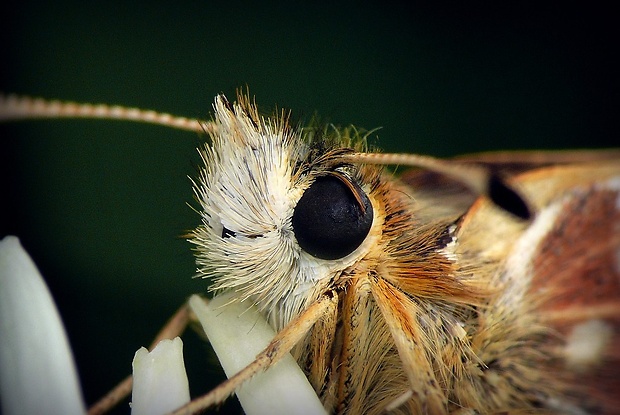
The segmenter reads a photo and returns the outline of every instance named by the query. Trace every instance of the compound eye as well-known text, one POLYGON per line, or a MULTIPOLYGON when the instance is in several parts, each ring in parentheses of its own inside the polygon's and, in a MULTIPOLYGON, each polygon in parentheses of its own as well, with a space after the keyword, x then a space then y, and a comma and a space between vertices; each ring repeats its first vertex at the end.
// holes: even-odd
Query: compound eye
POLYGON ((347 178, 334 175, 319 176, 315 181, 304 193, 295 207, 292 219, 292 224, 295 235, 300 247, 314 257, 330 260, 342 258, 349 254, 359 247, 366 237, 371 227, 373 219, 373 211, 372 206, 367 196, 357 184, 349 182, 347 178))

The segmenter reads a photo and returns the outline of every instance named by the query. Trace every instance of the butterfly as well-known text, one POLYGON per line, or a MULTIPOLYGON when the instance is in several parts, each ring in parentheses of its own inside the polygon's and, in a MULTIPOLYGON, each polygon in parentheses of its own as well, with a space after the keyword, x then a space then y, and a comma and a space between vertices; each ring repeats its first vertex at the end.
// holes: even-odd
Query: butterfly
MULTIPOLYGON (((620 181, 620 153, 616 150, 488 153, 443 160, 408 154, 383 154, 367 145, 367 132, 314 125, 302 128, 292 126, 286 111, 270 117, 262 116, 248 95, 240 93, 232 104, 222 94, 214 100, 214 121, 204 122, 114 108, 59 104, 61 116, 134 118, 207 133, 211 140, 200 149, 203 166, 193 185, 201 223, 190 235, 199 275, 209 279, 214 293, 233 293, 231 301, 253 303, 278 334, 254 362, 209 394, 198 406, 215 405, 258 372, 269 369, 289 351, 304 372, 327 412, 343 414, 403 413, 410 414, 531 413, 611 414, 620 411, 620 181), (414 168, 398 176, 383 165, 409 166, 414 168)), ((42 116, 54 113, 27 100, 15 100, 11 118, 42 116)))

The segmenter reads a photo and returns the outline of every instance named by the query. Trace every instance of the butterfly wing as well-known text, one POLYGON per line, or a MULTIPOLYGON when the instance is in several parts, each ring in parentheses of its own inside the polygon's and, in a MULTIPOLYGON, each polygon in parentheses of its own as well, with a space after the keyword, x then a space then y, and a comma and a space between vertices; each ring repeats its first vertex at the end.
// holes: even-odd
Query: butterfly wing
POLYGON ((510 225, 510 219, 484 199, 477 200, 464 217, 458 235, 462 266, 481 266, 477 271, 489 273, 489 288, 497 288, 497 294, 490 297, 486 307, 480 309, 479 324, 471 340, 475 352, 482 362, 478 374, 471 376, 455 388, 455 400, 467 407, 484 408, 484 403, 496 401, 497 406, 487 406, 487 410, 512 409, 520 406, 541 407, 556 413, 619 413, 620 407, 620 249, 620 164, 614 161, 600 162, 538 168, 514 176, 511 181, 535 207, 536 216, 528 226, 510 225))

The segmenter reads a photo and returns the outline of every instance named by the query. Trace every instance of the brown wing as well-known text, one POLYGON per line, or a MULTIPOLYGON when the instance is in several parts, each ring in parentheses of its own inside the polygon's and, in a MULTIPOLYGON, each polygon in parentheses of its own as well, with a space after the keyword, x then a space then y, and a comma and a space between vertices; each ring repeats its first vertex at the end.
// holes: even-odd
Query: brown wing
MULTIPOLYGON (((468 164, 472 163, 484 166, 500 177, 507 179, 518 174, 545 167, 574 164, 581 164, 597 162, 604 162, 616 160, 620 164, 620 149, 606 149, 602 150, 572 150, 550 151, 508 151, 488 152, 463 155, 453 158, 456 162, 468 164)), ((444 212, 448 214, 459 215, 464 214, 478 196, 461 183, 449 177, 433 172, 421 169, 411 169, 401 175, 401 180, 413 188, 417 197, 423 204, 438 208, 437 216, 443 216, 444 212)))
MULTIPOLYGON (((549 343, 546 347, 553 347, 560 351, 555 360, 546 362, 549 371, 558 373, 566 384, 565 396, 589 412, 604 413, 620 413, 620 162, 608 168, 609 176, 598 166, 601 176, 594 176, 590 182, 566 189, 561 211, 549 231, 540 242, 531 259, 533 277, 529 292, 533 298, 540 298, 540 304, 537 309, 542 322, 553 329, 554 334, 547 337, 549 343)), ((577 174, 580 178, 589 176, 583 169, 572 172, 567 168, 561 177, 570 183, 577 174)), ((543 180, 546 174, 554 174, 554 169, 548 169, 550 173, 540 172, 530 174, 528 179, 543 180)), ((556 178, 553 183, 563 187, 556 178)))
MULTIPOLYGON (((476 353, 485 364, 479 378, 474 378, 475 389, 503 400, 512 393, 525 401, 556 413, 585 413, 608 414, 620 413, 620 278, 620 162, 608 161, 537 169, 515 176, 513 181, 536 207, 537 215, 533 222, 522 229, 501 224, 498 210, 481 197, 464 218, 459 237, 463 262, 480 263, 483 259, 492 262, 505 258, 498 269, 492 272, 491 285, 500 290, 481 313, 481 325, 472 339, 476 353), (488 393, 497 389, 505 391, 498 394, 488 393)), ((464 402, 468 397, 456 397, 464 402)))

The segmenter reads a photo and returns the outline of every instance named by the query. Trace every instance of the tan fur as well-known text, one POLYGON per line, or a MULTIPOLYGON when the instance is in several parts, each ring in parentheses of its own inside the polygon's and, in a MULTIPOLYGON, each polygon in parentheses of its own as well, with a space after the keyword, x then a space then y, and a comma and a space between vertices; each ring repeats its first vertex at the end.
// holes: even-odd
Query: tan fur
MULTIPOLYGON (((275 123, 265 122, 247 100, 232 109, 218 106, 219 131, 228 131, 220 140, 227 139, 235 123, 242 122, 237 139, 242 140, 256 128, 269 145, 278 150, 278 136, 284 136, 284 146, 291 145, 280 157, 290 171, 287 213, 316 176, 342 167, 344 180, 354 180, 369 195, 374 211, 373 225, 366 241, 348 257, 327 264, 311 258, 309 264, 320 272, 302 296, 291 294, 299 288, 288 283, 297 272, 304 273, 304 254, 286 254, 287 262, 279 262, 278 274, 269 273, 261 283, 254 279, 244 288, 232 274, 216 278, 216 287, 244 289, 272 319, 277 329, 285 326, 301 312, 330 291, 338 293, 338 306, 315 324, 293 352, 329 411, 341 414, 380 414, 388 408, 407 414, 490 413, 613 413, 615 385, 608 390, 599 382, 596 390, 581 386, 569 366, 562 364, 564 346, 560 325, 544 318, 561 286, 562 269, 539 271, 545 245, 565 243, 560 234, 549 241, 556 227, 567 226, 587 239, 589 250, 603 249, 588 260, 606 268, 618 250, 618 233, 600 234, 590 222, 580 220, 581 211, 572 207, 568 223, 564 210, 570 204, 588 202, 582 191, 598 196, 596 186, 609 178, 620 177, 620 169, 615 162, 537 169, 530 165, 506 173, 525 172, 510 179, 538 212, 531 224, 515 218, 480 197, 470 208, 471 194, 459 199, 457 186, 446 199, 441 192, 412 188, 376 167, 350 164, 354 156, 348 156, 341 167, 341 157, 364 146, 347 133, 326 138, 319 148, 287 127, 284 117, 275 123), (548 281, 558 281, 551 292, 535 288, 548 281), (434 206, 456 201, 457 207, 434 210, 434 206), (596 232, 596 238, 588 238, 590 230, 596 232)), ((620 299, 611 279, 599 288, 610 291, 611 321, 618 321, 620 299)), ((573 278, 589 278, 589 269, 572 263, 565 271, 573 278), (582 277, 571 276, 582 271, 582 277)), ((618 341, 602 342, 601 363, 618 341)), ((219 262, 209 251, 199 251, 213 265, 219 262)), ((620 220, 605 214, 616 227, 620 220)), ((618 327, 614 326, 612 339, 617 339, 618 327)), ((219 157, 215 151, 209 159, 219 157)), ((203 248, 218 249, 211 244, 203 248)), ((596 292, 585 292, 587 298, 596 292)), ((256 168, 262 168, 258 158, 256 168)))
POLYGON ((209 133, 213 141, 200 151, 205 165, 194 185, 203 221, 190 237, 196 248, 199 274, 212 280, 215 291, 232 290, 255 303, 279 332, 264 352, 250 365, 202 399, 181 410, 197 411, 222 401, 250 376, 268 368, 291 349, 329 413, 374 415, 388 410, 404 414, 620 414, 620 156, 618 151, 529 152, 484 154, 458 158, 458 166, 415 155, 366 155, 365 135, 354 129, 291 128, 286 111, 265 119, 247 95, 239 94, 237 103, 230 103, 222 96, 215 98, 215 120, 206 123, 155 113, 121 108, 12 98, 0 100, 0 112, 5 119, 44 117, 105 117, 150 122, 209 133), (373 224, 364 242, 346 257, 331 261, 313 257, 299 247, 290 221, 296 204, 318 176, 334 174, 353 190, 360 188, 368 197, 373 209, 373 224), (520 221, 475 194, 485 194, 490 172, 504 177, 522 193, 537 215, 529 222, 520 221), (364 162, 419 160, 436 172, 409 172, 400 178, 364 162), (470 170, 472 177, 457 177, 470 170))

